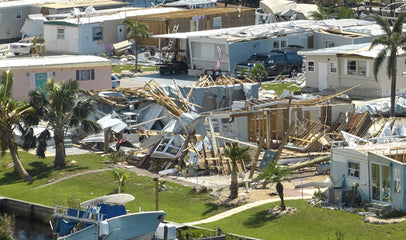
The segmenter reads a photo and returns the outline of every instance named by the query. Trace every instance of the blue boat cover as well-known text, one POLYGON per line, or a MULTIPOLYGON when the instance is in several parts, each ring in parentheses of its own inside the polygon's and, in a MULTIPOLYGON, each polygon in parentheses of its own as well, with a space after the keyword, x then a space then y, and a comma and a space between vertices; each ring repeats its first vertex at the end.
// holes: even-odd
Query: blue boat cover
POLYGON ((100 208, 100 214, 104 214, 104 219, 108 219, 114 217, 127 214, 126 213, 126 210, 124 205, 110 206, 112 205, 103 204, 98 205, 100 208))

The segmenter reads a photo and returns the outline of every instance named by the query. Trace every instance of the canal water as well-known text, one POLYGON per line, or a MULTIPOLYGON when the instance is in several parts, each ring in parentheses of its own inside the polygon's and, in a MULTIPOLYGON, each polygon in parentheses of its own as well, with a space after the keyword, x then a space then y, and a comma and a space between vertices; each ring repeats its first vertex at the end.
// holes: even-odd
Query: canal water
POLYGON ((16 240, 52 240, 53 235, 49 224, 45 223, 37 222, 33 222, 26 218, 19 217, 15 217, 15 221, 14 236, 16 240))

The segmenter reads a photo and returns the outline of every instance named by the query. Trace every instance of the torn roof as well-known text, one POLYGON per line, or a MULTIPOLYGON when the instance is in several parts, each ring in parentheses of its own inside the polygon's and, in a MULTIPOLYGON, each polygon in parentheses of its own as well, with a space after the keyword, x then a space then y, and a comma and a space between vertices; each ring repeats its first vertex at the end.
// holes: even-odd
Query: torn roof
MULTIPOLYGON (((371 49, 370 50, 371 43, 364 43, 360 44, 346 45, 336 47, 320 49, 308 51, 299 51, 298 54, 306 56, 319 56, 323 55, 328 56, 334 55, 339 56, 350 56, 348 55, 356 56, 360 56, 368 58, 375 58, 382 49, 383 47, 382 45, 378 45, 371 49)), ((404 51, 399 48, 399 52, 398 56, 405 55, 405 51, 404 51)))
POLYGON ((282 22, 231 28, 227 28, 194 32, 154 35, 153 38, 172 38, 176 39, 199 38, 203 37, 212 38, 225 38, 228 42, 243 41, 267 37, 276 37, 281 34, 285 34, 303 32, 308 32, 322 30, 333 32, 336 34, 341 34, 352 38, 370 36, 377 36, 383 34, 383 32, 378 25, 374 22, 356 19, 340 19, 338 20, 332 19, 326 20, 302 20, 282 22))
POLYGON ((100 57, 96 56, 84 55, 57 55, 55 56, 47 56, 33 57, 11 58, 0 59, 0 69, 16 68, 37 67, 66 65, 69 64, 76 65, 85 66, 90 63, 93 67, 96 63, 102 66, 111 65, 110 60, 100 57))
POLYGON ((306 4, 296 3, 295 1, 283 0, 263 0, 261 1, 260 2, 260 8, 264 10, 266 12, 271 12, 277 15, 280 15, 285 13, 290 10, 293 10, 301 13, 308 18, 309 18, 310 15, 312 11, 317 11, 317 5, 315 4, 306 4))
MULTIPOLYGON (((102 13, 98 11, 94 12, 94 16, 85 17, 79 17, 71 16, 65 19, 51 20, 43 23, 46 24, 64 24, 69 23, 73 25, 86 24, 96 23, 103 22, 109 20, 118 20, 136 16, 145 16, 151 14, 163 14, 175 11, 184 11, 180 8, 167 7, 169 8, 138 8, 140 9, 133 8, 129 9, 125 7, 123 10, 113 14, 105 15, 99 15, 102 13)), ((56 16, 55 14, 51 16, 56 16)), ((178 12, 178 14, 182 14, 180 13, 178 12)))
POLYGON ((177 12, 173 12, 163 15, 159 13, 155 14, 151 14, 139 17, 142 19, 154 19, 165 20, 170 19, 187 18, 197 16, 203 16, 203 17, 211 15, 224 14, 241 11, 242 12, 249 11, 253 11, 253 9, 252 8, 244 7, 210 7, 212 8, 207 8, 189 9, 185 10, 181 13, 177 12))

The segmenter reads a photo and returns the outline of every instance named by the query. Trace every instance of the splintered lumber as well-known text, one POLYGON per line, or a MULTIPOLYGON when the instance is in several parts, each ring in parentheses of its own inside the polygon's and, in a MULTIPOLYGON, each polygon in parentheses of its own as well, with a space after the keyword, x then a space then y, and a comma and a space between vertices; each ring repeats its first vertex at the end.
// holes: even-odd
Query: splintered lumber
POLYGON ((209 75, 202 75, 196 82, 192 84, 192 87, 207 87, 211 86, 230 85, 239 84, 250 83, 254 83, 256 82, 248 78, 244 79, 243 80, 224 75, 219 76, 215 79, 211 78, 213 77, 209 75))
POLYGON ((314 105, 319 103, 324 102, 330 99, 334 98, 351 91, 356 89, 362 86, 363 85, 359 84, 358 85, 338 93, 331 95, 318 98, 314 99, 299 101, 292 101, 291 105, 314 105))
POLYGON ((329 132, 330 127, 307 119, 303 119, 303 121, 299 122, 297 126, 293 132, 292 136, 289 137, 289 143, 285 147, 293 150, 297 150, 302 152, 306 152, 313 151, 317 150, 318 140, 323 137, 326 132, 329 132))
POLYGON ((330 159, 330 155, 326 155, 326 156, 319 157, 312 160, 295 164, 287 167, 287 169, 291 170, 295 170, 311 166, 315 164, 327 161, 330 159))
POLYGON ((165 107, 173 116, 178 117, 187 111, 187 109, 181 109, 173 100, 173 99, 168 96, 163 90, 158 87, 159 84, 152 80, 148 82, 147 81, 144 87, 145 90, 148 91, 148 95, 154 99, 157 103, 165 107))
POLYGON ((259 157, 259 156, 261 152, 264 138, 263 135, 260 139, 258 147, 256 153, 253 163, 251 170, 249 174, 249 179, 252 179, 255 169, 256 171, 256 167, 259 157))

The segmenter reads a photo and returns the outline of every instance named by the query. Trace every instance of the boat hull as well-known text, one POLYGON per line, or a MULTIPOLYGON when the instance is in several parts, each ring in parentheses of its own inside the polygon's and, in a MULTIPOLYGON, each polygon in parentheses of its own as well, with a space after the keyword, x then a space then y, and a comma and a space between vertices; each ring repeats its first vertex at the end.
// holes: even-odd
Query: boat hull
MULTIPOLYGON (((108 227, 108 231, 104 232, 103 239, 108 240, 151 240, 160 222, 164 219, 165 213, 162 211, 155 211, 153 212, 144 212, 128 214, 112 218, 106 220, 108 227)), ((88 227, 81 230, 60 238, 58 239, 75 240, 99 240, 99 225, 93 225, 88 227)))

